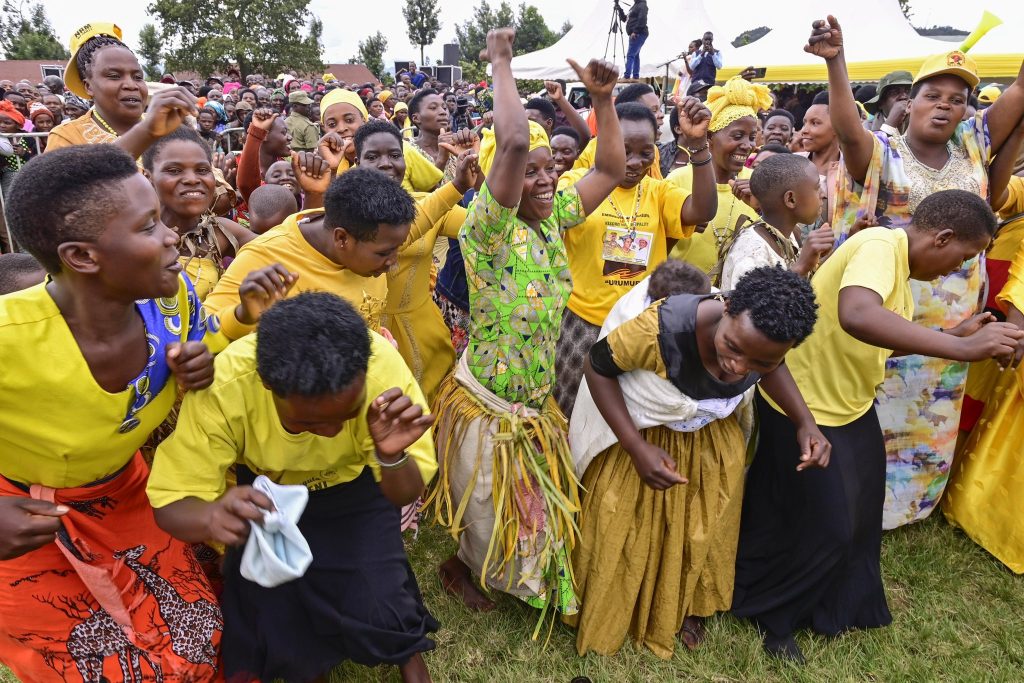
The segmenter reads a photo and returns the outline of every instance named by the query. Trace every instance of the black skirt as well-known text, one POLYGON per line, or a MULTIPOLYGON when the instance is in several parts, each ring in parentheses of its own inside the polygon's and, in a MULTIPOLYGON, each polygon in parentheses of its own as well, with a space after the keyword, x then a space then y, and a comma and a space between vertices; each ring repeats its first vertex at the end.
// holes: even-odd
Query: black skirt
POLYGON ((891 621, 881 577, 880 558, 886 463, 884 440, 874 407, 852 423, 839 427, 820 427, 832 446, 830 466, 797 472, 800 454, 794 424, 758 395, 757 404, 760 426, 759 444, 746 481, 739 541, 733 614, 750 619, 774 636, 783 637, 804 626, 822 634, 836 635, 850 629, 886 626, 891 621))
MULTIPOLYGON (((230 548, 225 559, 225 585, 223 598, 224 632, 222 647, 227 680, 286 679, 289 683, 314 680, 348 659, 367 666, 406 663, 413 655, 434 649, 435 643, 426 636, 440 627, 423 603, 418 585, 405 553, 400 532, 400 512, 386 499, 368 468, 353 481, 310 493, 309 503, 298 525, 313 552, 313 563, 302 578, 269 589, 240 577, 241 548, 230 548)), ((251 481, 251 472, 239 472, 239 483, 251 481)))

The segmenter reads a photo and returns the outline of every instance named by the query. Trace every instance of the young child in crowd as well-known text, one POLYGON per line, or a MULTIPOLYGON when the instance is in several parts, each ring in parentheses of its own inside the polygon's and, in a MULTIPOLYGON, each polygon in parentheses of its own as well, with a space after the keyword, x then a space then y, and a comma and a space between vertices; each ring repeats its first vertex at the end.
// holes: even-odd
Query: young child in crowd
POLYGON ((877 386, 883 381, 887 359, 893 354, 920 354, 967 361, 1011 357, 1024 333, 1014 325, 987 321, 988 313, 948 330, 931 329, 911 323, 914 304, 909 279, 930 281, 951 272, 989 246, 997 221, 985 200, 964 190, 945 190, 924 198, 906 228, 866 228, 847 240, 821 266, 812 281, 820 308, 819 321, 808 341, 788 355, 787 364, 817 424, 832 445, 831 466, 802 475, 795 468, 801 457, 793 424, 779 410, 786 407, 762 390, 756 399, 761 429, 757 451, 746 480, 732 613, 752 620, 764 634, 764 647, 770 654, 802 662, 803 657, 792 634, 805 626, 831 637, 851 629, 885 626, 891 621, 880 573, 882 518, 886 469, 885 446, 874 405, 877 386))
POLYGON ((212 541, 229 545, 224 568, 224 676, 229 680, 314 680, 348 659, 367 666, 392 663, 400 668, 403 682, 430 681, 421 653, 435 648, 427 635, 440 627, 425 607, 404 549, 399 526, 399 508, 416 500, 438 469, 429 428, 433 421, 419 387, 400 356, 387 340, 372 332, 351 304, 328 292, 310 292, 276 304, 261 316, 256 333, 234 343, 216 359, 216 379, 210 389, 186 394, 175 433, 159 447, 147 488, 159 525, 174 536, 190 543, 212 541), (278 484, 304 484, 309 490, 309 499, 297 524, 311 551, 313 561, 303 576, 268 589, 240 575, 242 548, 254 523, 274 508, 271 499, 251 486, 257 475, 265 475, 278 484), (227 489, 224 472, 235 466, 239 485, 227 489))
POLYGON ((794 236, 800 224, 814 223, 820 215, 822 200, 819 190, 817 169, 804 157, 787 153, 769 157, 756 168, 750 178, 750 190, 760 209, 761 218, 737 231, 721 265, 720 288, 730 290, 749 270, 766 265, 779 266, 790 269, 804 277, 809 277, 817 267, 820 259, 832 249, 835 238, 830 226, 826 224, 810 233, 801 247, 794 236))
POLYGON ((286 187, 279 185, 268 184, 260 187, 253 191, 248 202, 250 224, 250 228, 253 233, 260 235, 275 227, 284 223, 286 218, 298 212, 298 206, 293 192, 286 187))
POLYGON ((15 238, 49 273, 48 281, 0 298, 0 355, 6 368, 0 377, 0 580, 5 587, 0 600, 0 660, 24 681, 124 680, 130 660, 133 678, 212 680, 216 675, 222 626, 220 609, 189 548, 157 527, 145 490, 148 469, 137 449, 169 414, 180 388, 189 391, 205 388, 213 381, 213 358, 205 344, 207 318, 178 261, 177 235, 160 220, 156 192, 128 154, 110 144, 75 146, 51 151, 26 164, 7 197, 7 218, 15 238), (186 604, 191 618, 178 621, 169 611, 172 600, 186 604), (99 633, 109 649, 84 650, 99 633))
POLYGON ((41 283, 45 278, 46 272, 42 265, 28 253, 9 253, 0 255, 0 295, 8 294, 24 290, 41 283))

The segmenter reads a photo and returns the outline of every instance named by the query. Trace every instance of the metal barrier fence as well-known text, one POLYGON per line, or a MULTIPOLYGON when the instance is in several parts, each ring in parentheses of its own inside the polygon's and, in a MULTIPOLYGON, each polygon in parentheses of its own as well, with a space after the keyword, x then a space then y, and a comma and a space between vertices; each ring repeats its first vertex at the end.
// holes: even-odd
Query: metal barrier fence
MULTIPOLYGON (((43 149, 41 140, 48 137, 49 132, 32 132, 28 133, 6 134, 0 135, 4 139, 15 141, 28 138, 32 140, 36 150, 36 154, 41 154, 43 149)), ((4 229, 6 236, 6 248, 11 251, 16 247, 6 219, 6 208, 5 185, 8 183, 0 183, 0 211, 3 217, 4 229)))
POLYGON ((245 129, 241 127, 236 127, 234 128, 228 128, 221 131, 220 135, 225 144, 225 153, 229 154, 236 151, 232 149, 231 142, 232 137, 229 133, 242 133, 245 129))
MULTIPOLYGON (((35 146, 36 154, 41 154, 43 150, 42 140, 48 137, 49 133, 45 132, 29 132, 31 133, 0 134, 0 138, 11 140, 30 139, 35 146)), ((0 184, 0 214, 3 218, 4 228, 4 233, 6 237, 6 249, 13 251, 15 244, 7 222, 5 188, 4 184, 0 184)), ((219 134, 220 140, 226 154, 234 153, 232 142, 232 133, 242 133, 245 129, 241 127, 226 128, 219 134)))

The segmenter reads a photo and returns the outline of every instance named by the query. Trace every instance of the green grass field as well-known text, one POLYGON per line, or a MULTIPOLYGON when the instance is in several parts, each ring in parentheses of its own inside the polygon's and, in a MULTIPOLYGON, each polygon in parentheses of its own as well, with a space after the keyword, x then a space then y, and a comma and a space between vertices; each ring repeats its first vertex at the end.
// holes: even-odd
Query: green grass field
MULTIPOLYGON (((454 549, 454 542, 439 528, 427 526, 409 548, 427 604, 443 626, 436 636, 438 648, 426 658, 436 681, 495 683, 569 682, 574 676, 587 675, 594 683, 663 681, 758 682, 792 681, 811 682, 1024 682, 1024 582, 936 516, 931 520, 884 535, 883 570, 894 622, 889 628, 851 634, 832 640, 804 635, 797 637, 809 663, 800 668, 763 657, 754 628, 725 615, 708 620, 708 642, 695 654, 679 646, 672 661, 663 661, 648 652, 628 645, 614 657, 577 657, 572 630, 557 625, 547 648, 529 640, 537 613, 511 599, 501 598, 498 611, 487 615, 470 614, 442 591, 433 569, 454 549)), ((346 665, 334 673, 333 681, 360 683, 400 681, 396 669, 372 669, 346 665)), ((2 680, 16 680, 8 674, 2 680)))

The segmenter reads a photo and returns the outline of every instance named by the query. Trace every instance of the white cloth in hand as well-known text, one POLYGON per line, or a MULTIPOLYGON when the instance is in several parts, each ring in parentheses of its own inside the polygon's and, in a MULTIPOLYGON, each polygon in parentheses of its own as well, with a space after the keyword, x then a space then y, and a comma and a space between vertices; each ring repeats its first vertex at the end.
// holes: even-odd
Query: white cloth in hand
POLYGON ((240 568, 240 572, 243 577, 264 587, 271 588, 303 576, 313 560, 310 547, 298 528, 297 524, 307 505, 309 494, 308 489, 301 485, 278 485, 265 476, 261 475, 254 480, 253 488, 267 496, 274 504, 274 511, 264 511, 262 522, 250 521, 251 530, 243 552, 240 568))

